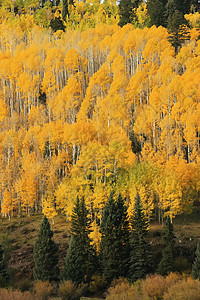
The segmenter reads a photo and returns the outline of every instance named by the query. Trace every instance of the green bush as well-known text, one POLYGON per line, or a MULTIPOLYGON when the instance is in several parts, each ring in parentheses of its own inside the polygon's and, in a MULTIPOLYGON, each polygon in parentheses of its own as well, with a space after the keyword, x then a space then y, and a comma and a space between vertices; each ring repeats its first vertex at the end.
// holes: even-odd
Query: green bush
POLYGON ((180 256, 176 258, 174 263, 175 267, 175 269, 176 271, 181 273, 186 271, 190 269, 190 266, 188 260, 185 258, 180 256))
POLYGON ((29 291, 31 291, 33 287, 33 283, 30 279, 26 278, 24 279, 23 279, 19 281, 17 281, 14 287, 17 289, 18 289, 22 292, 29 291))
POLYGON ((96 295, 102 294, 102 291, 106 288, 107 282, 104 276, 97 275, 93 275, 89 286, 89 291, 95 294, 96 295))
POLYGON ((3 288, 7 286, 7 279, 1 275, 0 276, 0 288, 3 288))

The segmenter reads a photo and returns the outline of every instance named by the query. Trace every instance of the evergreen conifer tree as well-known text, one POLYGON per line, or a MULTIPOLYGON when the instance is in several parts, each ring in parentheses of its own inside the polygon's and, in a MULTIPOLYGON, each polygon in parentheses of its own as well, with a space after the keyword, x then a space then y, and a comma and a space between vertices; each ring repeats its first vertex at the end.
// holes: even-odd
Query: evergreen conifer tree
POLYGON ((58 248, 57 246, 52 239, 53 235, 53 233, 50 228, 50 225, 45 215, 42 221, 38 235, 38 238, 35 243, 34 248, 34 253, 33 255, 35 264, 34 271, 34 276, 35 280, 50 281, 57 281, 59 276, 58 259, 58 248))
POLYGON ((90 281, 91 278, 97 265, 97 258, 95 249, 91 245, 91 239, 89 238, 90 230, 90 221, 88 217, 88 211, 86 207, 84 197, 80 202, 78 196, 76 201, 72 216, 71 225, 71 238, 70 243, 64 263, 63 278, 64 279, 72 280, 76 284, 83 282, 86 277, 86 281, 90 281), (77 265, 79 269, 77 271, 77 265))
POLYGON ((200 280, 200 243, 198 243, 197 246, 196 253, 195 251, 196 257, 193 264, 192 269, 192 275, 194 279, 196 279, 200 280))
POLYGON ((189 38, 189 32, 187 31, 187 27, 182 25, 186 25, 186 20, 184 17, 183 13, 178 10, 174 10, 176 11, 171 15, 169 15, 168 20, 168 28, 170 36, 169 35, 169 40, 171 43, 175 48, 175 52, 177 53, 178 49, 184 41, 188 40, 189 38))
POLYGON ((102 270, 105 277, 108 281, 112 280, 113 278, 117 278, 122 276, 126 276, 128 269, 129 256, 130 252, 129 239, 129 225, 127 217, 127 209, 120 194, 116 202, 115 202, 111 193, 110 196, 104 208, 101 225, 101 231, 102 235, 100 247, 102 264, 102 270))
POLYGON ((165 228, 163 236, 164 242, 165 240, 165 245, 166 245, 162 253, 162 258, 159 264, 157 272, 161 274, 162 275, 166 275, 174 271, 174 262, 175 258, 174 243, 174 238, 173 225, 169 217, 170 216, 168 216, 165 223, 165 228))
POLYGON ((120 0, 119 7, 119 11, 120 19, 119 26, 123 26, 127 24, 128 23, 132 23, 135 14, 134 9, 137 9, 139 5, 140 1, 141 0, 120 0))
POLYGON ((148 222, 145 216, 140 198, 138 193, 135 200, 135 204, 132 218, 131 219, 132 230, 131 235, 131 249, 130 260, 129 279, 133 282, 140 278, 143 278, 152 271, 152 259, 150 247, 146 239, 148 232, 148 222))
POLYGON ((147 0, 147 3, 148 13, 150 17, 150 25, 156 25, 157 27, 160 26, 164 26, 164 28, 167 24, 165 9, 166 10, 165 6, 167 1, 168 0, 147 0))
POLYGON ((70 239, 69 247, 68 249, 64 263, 64 267, 63 271, 62 278, 66 280, 72 280, 74 283, 79 284, 84 281, 85 274, 83 257, 82 256, 80 250, 79 244, 78 244, 76 239, 73 234, 70 239))
POLYGON ((4 258, 4 252, 1 245, 0 246, 0 288, 4 287, 4 285, 5 287, 8 281, 8 276, 6 264, 4 258))
POLYGON ((65 31, 65 27, 63 21, 60 17, 56 17, 50 21, 50 26, 55 33, 58 29, 59 30, 65 31))
POLYGON ((62 11, 62 17, 64 21, 66 21, 66 17, 69 16, 68 4, 68 0, 63 0, 62 11))

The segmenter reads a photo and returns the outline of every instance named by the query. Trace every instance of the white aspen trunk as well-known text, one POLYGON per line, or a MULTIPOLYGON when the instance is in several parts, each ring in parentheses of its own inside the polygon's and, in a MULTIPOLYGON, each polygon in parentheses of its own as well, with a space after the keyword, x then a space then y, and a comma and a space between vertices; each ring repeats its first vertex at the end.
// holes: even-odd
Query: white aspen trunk
POLYGON ((76 145, 74 142, 72 150, 72 163, 74 166, 75 162, 75 158, 76 150, 76 145))

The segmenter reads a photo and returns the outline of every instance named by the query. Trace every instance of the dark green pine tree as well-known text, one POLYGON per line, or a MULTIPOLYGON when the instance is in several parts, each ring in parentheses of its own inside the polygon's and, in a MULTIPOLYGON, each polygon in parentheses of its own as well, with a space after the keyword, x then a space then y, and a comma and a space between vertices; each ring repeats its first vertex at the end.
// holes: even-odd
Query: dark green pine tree
POLYGON ((178 10, 184 14, 185 14, 190 12, 191 4, 191 0, 168 0, 166 5, 166 9, 169 6, 173 6, 174 8, 174 10, 178 10))
POLYGON ((196 257, 193 264, 192 269, 192 276, 195 280, 196 279, 200 280, 200 243, 198 243, 197 246, 196 253, 195 251, 196 257))
POLYGON ((64 263, 64 267, 62 279, 72 280, 73 282, 78 284, 85 281, 89 282, 92 276, 98 265, 96 253, 95 249, 91 245, 91 239, 89 238, 91 223, 88 217, 88 211, 86 207, 84 197, 80 202, 78 197, 74 207, 72 216, 71 225, 71 238, 70 243, 64 263), (78 270, 76 269, 78 265, 78 270))
POLYGON ((62 9, 62 17, 64 21, 66 21, 66 17, 69 16, 68 4, 68 0, 63 0, 62 9))
POLYGON ((140 1, 141 0, 120 0, 119 5, 119 13, 120 17, 119 26, 121 26, 121 27, 129 23, 132 23, 133 20, 135 15, 134 10, 138 8, 140 1))
POLYGON ((62 275, 62 279, 68 280, 72 280, 74 283, 79 284, 84 281, 85 274, 83 257, 82 256, 80 251, 80 247, 77 241, 73 234, 70 239, 69 247, 68 249, 64 263, 64 267, 62 275))
POLYGON ((175 260, 174 239, 173 225, 169 217, 169 215, 166 220, 165 225, 164 231, 163 238, 165 242, 165 247, 163 251, 162 252, 162 258, 158 266, 157 272, 162 275, 166 275, 175 270, 174 263, 175 260))
POLYGON ((165 5, 166 7, 167 0, 147 0, 147 5, 148 13, 150 17, 150 25, 152 26, 154 25, 158 27, 159 26, 167 27, 167 21, 166 14, 165 9, 166 11, 165 5))
POLYGON ((127 207, 124 200, 121 195, 120 193, 116 202, 116 218, 117 216, 116 223, 116 234, 118 242, 118 246, 120 255, 120 259, 118 263, 118 267, 119 277, 126 277, 129 269, 130 248, 130 230, 128 218, 127 207))
POLYGON ((33 272, 35 280, 50 281, 57 281, 59 276, 58 259, 58 248, 57 246, 52 239, 53 235, 53 233, 50 228, 50 225, 45 215, 41 224, 37 239, 35 243, 34 248, 33 256, 35 264, 34 270, 33 272))
POLYGON ((169 35, 169 40, 171 43, 175 48, 175 52, 177 53, 179 48, 184 41, 188 39, 189 39, 189 33, 187 32, 187 28, 180 25, 187 25, 187 22, 184 16, 187 12, 188 14, 190 10, 190 1, 186 0, 168 0, 167 4, 166 5, 166 12, 165 12, 167 20, 167 28, 169 32, 170 36, 169 35))
POLYGON ((1 245, 0 246, 0 288, 5 287, 8 282, 8 275, 7 268, 4 257, 4 252, 1 245))
POLYGON ((129 225, 127 215, 127 208, 124 203, 124 201, 120 194, 116 202, 114 201, 112 193, 110 196, 104 208, 101 224, 101 233, 102 235, 100 247, 102 268, 102 272, 107 280, 110 281, 114 278, 118 278, 127 275, 129 264, 130 247, 129 240, 129 225))
POLYGON ((169 36, 169 40, 171 43, 175 48, 175 52, 177 53, 179 48, 185 41, 189 39, 189 32, 188 32, 186 27, 180 26, 182 25, 186 25, 187 22, 185 18, 184 17, 183 13, 178 10, 174 10, 176 11, 171 15, 169 15, 168 20, 168 24, 169 36))
POLYGON ((130 136, 131 146, 133 153, 138 154, 141 152, 141 145, 139 141, 133 131, 130 133, 130 136))
POLYGON ((63 22, 60 17, 56 17, 50 21, 50 26, 51 28, 55 33, 58 29, 59 30, 65 31, 65 26, 63 22))
POLYGON ((151 272, 152 268, 152 257, 150 247, 146 239, 148 232, 148 222, 145 216, 141 201, 138 193, 135 200, 135 207, 134 205, 133 215, 131 219, 132 230, 131 235, 131 249, 130 260, 129 277, 132 282, 136 281, 136 280, 144 277, 151 272))

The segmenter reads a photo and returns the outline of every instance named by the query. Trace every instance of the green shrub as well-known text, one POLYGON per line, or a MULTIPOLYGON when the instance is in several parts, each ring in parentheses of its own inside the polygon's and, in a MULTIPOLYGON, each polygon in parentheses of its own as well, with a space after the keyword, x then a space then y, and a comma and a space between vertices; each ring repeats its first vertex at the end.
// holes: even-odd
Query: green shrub
POLYGON ((26 278, 24 279, 23 279, 19 281, 16 282, 15 287, 16 288, 20 290, 21 292, 30 291, 31 291, 33 287, 33 283, 30 279, 26 278))
POLYGON ((93 274, 92 279, 89 286, 89 291, 95 294, 96 295, 97 295, 101 294, 104 289, 106 288, 107 282, 105 278, 105 277, 98 275, 94 275, 93 274))
POLYGON ((1 275, 0 276, 0 288, 3 288, 7 286, 7 279, 1 275))
POLYGON ((174 263, 175 267, 175 270, 181 273, 190 269, 190 266, 188 260, 185 258, 180 256, 176 258, 174 263))

